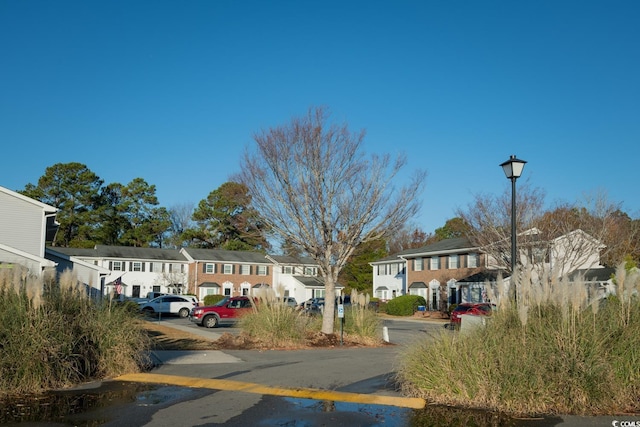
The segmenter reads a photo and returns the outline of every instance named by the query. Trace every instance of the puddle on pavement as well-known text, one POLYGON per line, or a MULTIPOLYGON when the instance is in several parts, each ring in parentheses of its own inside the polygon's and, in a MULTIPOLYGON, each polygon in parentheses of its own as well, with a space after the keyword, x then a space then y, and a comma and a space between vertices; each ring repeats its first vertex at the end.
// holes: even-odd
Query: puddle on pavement
POLYGON ((526 419, 522 418, 514 418, 504 414, 495 412, 440 406, 427 406, 426 408, 414 411, 406 426, 417 427, 494 427, 536 427, 555 426, 562 420, 554 417, 534 417, 526 419))
MULTIPOLYGON (((110 413, 125 405, 152 406, 167 404, 179 400, 188 399, 194 389, 140 383, 108 381, 95 388, 89 389, 52 392, 36 396, 28 396, 0 401, 0 425, 19 425, 97 427, 110 421, 110 413)), ((502 414, 485 411, 436 406, 429 406, 421 410, 415 410, 383 405, 375 405, 293 398, 282 398, 286 407, 274 417, 264 418, 259 426, 292 426, 299 427, 335 424, 335 413, 340 413, 340 420, 347 423, 343 425, 399 427, 455 427, 459 426, 484 427, 540 427, 557 425, 561 420, 552 418, 532 419, 514 419, 502 414)))
MULTIPOLYGON (((493 412, 438 406, 429 406, 421 410, 415 410, 382 405, 373 405, 304 399, 286 398, 285 400, 296 409, 297 423, 293 424, 297 427, 316 424, 306 424, 303 412, 307 412, 310 417, 314 414, 337 412, 344 413, 353 413, 353 422, 358 425, 396 427, 532 427, 552 426, 558 423, 559 419, 549 418, 515 419, 506 415, 493 412)), ((267 425, 273 425, 286 426, 291 424, 274 418, 265 421, 267 425)))
POLYGON ((101 410, 129 404, 135 404, 141 406, 147 406, 158 405, 187 397, 192 390, 178 387, 170 387, 148 384, 115 381, 104 383, 98 387, 90 389, 80 389, 50 392, 35 396, 23 396, 0 400, 0 425, 24 423, 38 423, 38 425, 71 425, 81 427, 94 427, 109 421, 108 412, 101 410), (88 417, 78 417, 78 414, 95 414, 88 417))
POLYGON ((297 427, 317 425, 331 425, 331 413, 339 412, 341 416, 340 420, 344 422, 347 415, 349 424, 342 425, 349 425, 370 426, 383 425, 387 427, 405 427, 413 411, 410 409, 384 405, 362 404, 334 401, 321 401, 309 399, 285 398, 284 400, 291 405, 296 419, 295 424, 291 424, 284 419, 291 420, 290 412, 285 413, 281 420, 275 419, 265 420, 265 425, 273 425, 282 426, 293 425, 297 427), (328 424, 315 424, 320 421, 317 416, 326 415, 328 424))

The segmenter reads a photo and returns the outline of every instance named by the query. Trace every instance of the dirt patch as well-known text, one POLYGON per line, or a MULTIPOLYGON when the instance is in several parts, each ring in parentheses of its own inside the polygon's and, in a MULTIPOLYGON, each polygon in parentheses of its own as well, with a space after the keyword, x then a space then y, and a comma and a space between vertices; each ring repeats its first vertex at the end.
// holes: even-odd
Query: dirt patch
POLYGON ((170 327, 164 326, 149 322, 145 322, 143 326, 149 337, 151 342, 151 350, 213 350, 218 349, 216 342, 204 339, 194 334, 190 334, 170 327))
POLYGON ((319 348, 350 347, 375 347, 386 344, 379 342, 360 342, 350 337, 343 337, 342 344, 339 336, 335 334, 324 334, 320 332, 308 333, 304 343, 297 345, 290 345, 274 348, 272 343, 261 342, 243 333, 236 335, 225 332, 215 341, 207 340, 193 334, 168 327, 145 321, 144 327, 151 341, 151 350, 241 350, 264 349, 283 350, 319 348))

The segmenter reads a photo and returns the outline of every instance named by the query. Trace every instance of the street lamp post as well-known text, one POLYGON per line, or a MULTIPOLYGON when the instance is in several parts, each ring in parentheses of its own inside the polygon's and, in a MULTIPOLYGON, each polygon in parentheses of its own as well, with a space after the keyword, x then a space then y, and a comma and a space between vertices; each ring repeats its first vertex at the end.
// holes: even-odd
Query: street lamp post
POLYGON ((511 155, 509 159, 500 165, 502 167, 507 178, 511 180, 512 188, 511 217, 511 268, 512 272, 511 277, 511 283, 513 287, 514 298, 514 302, 517 306, 517 294, 515 282, 515 272, 517 261, 516 221, 516 181, 521 175, 526 161, 517 159, 515 155, 511 155))

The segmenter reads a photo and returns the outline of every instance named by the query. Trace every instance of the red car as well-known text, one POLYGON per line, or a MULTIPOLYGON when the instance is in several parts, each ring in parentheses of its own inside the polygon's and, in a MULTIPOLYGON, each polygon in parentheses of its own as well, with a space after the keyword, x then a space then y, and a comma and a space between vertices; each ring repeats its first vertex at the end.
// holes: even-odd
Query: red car
POLYGON ((490 303, 462 303, 455 308, 451 314, 450 319, 450 325, 455 327, 459 327, 461 323, 461 318, 460 316, 464 314, 482 316, 491 316, 493 309, 493 305, 490 303))
POLYGON ((213 328, 222 325, 228 325, 236 323, 240 317, 248 312, 252 309, 252 303, 247 296, 242 296, 238 297, 227 297, 215 304, 210 306, 203 306, 195 307, 191 312, 188 319, 199 326, 204 326, 208 328, 213 328))

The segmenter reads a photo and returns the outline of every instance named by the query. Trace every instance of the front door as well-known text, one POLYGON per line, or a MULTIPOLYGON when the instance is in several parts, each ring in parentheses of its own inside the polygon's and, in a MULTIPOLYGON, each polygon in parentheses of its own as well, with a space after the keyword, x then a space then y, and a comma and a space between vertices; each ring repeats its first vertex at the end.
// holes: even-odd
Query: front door
POLYGON ((140 286, 138 285, 133 285, 132 288, 132 298, 139 298, 140 296, 140 286))

